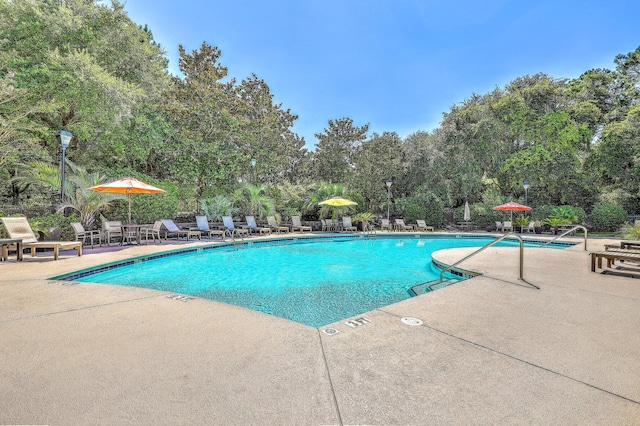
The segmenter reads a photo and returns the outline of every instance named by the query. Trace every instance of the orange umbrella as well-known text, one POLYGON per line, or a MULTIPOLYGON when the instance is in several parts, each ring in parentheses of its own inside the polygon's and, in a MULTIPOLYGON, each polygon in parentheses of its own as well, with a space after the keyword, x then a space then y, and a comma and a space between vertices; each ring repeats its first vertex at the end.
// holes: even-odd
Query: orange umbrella
POLYGON ((88 188, 90 189, 99 192, 120 193, 127 194, 129 206, 128 211, 128 218, 130 224, 131 222, 131 199, 130 197, 131 193, 144 193, 149 194, 154 193, 167 192, 164 190, 150 185, 131 177, 127 177, 107 184, 103 184, 88 188))
POLYGON ((515 202, 510 202, 494 207, 493 210, 504 211, 510 211, 511 213, 511 221, 512 219, 513 211, 526 211, 531 210, 531 207, 525 206, 515 202))

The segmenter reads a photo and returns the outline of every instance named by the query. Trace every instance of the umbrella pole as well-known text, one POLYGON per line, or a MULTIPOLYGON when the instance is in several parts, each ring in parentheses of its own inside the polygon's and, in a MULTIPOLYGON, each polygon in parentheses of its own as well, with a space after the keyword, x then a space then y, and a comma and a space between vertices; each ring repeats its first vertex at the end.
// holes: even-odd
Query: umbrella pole
POLYGON ((128 198, 128 223, 131 224, 131 200, 130 193, 129 191, 127 192, 128 198))

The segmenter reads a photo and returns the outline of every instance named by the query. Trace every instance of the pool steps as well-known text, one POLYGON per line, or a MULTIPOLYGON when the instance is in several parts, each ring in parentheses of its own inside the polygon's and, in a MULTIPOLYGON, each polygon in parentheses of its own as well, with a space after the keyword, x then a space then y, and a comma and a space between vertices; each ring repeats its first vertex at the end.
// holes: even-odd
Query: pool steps
POLYGON ((456 283, 460 281, 459 279, 447 279, 443 280, 437 279, 412 286, 409 290, 411 294, 415 295, 415 296, 433 291, 438 289, 443 288, 451 284, 456 283))

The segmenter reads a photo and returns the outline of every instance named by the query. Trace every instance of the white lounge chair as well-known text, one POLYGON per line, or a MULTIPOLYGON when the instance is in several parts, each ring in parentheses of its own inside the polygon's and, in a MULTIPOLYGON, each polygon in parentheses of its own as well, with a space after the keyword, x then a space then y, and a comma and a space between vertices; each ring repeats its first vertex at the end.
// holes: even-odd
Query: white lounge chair
POLYGON ((223 223, 229 235, 233 238, 236 236, 242 237, 246 235, 247 237, 249 234, 249 229, 243 228, 237 228, 235 225, 231 216, 223 216, 223 223))
POLYGON ((208 220, 206 216, 196 216, 197 227, 200 232, 205 235, 210 239, 214 235, 220 236, 223 241, 225 238, 225 231, 221 230, 214 230, 210 228, 208 220))
POLYGON ((353 231, 353 232, 357 231, 357 227, 352 225, 351 217, 349 216, 343 216, 342 219, 342 226, 343 230, 349 232, 349 231, 353 231))
POLYGON ((300 216, 292 216, 292 224, 291 231, 293 232, 298 231, 302 232, 307 231, 311 232, 313 227, 309 226, 305 226, 301 224, 301 221, 300 216))
POLYGON ((279 226, 277 222, 275 216, 267 216, 267 220, 270 227, 272 231, 274 231, 278 233, 283 232, 285 233, 289 232, 289 228, 285 226, 279 226))
POLYGON ((426 224, 425 220, 416 220, 417 225, 416 226, 416 230, 432 231, 433 233, 435 227, 426 225, 426 224))
POLYGON ((167 233, 165 233, 165 239, 170 236, 175 237, 178 239, 182 236, 186 237, 188 241, 192 236, 201 239, 201 232, 194 230, 185 230, 181 229, 175 224, 173 220, 169 219, 163 219, 162 222, 166 229, 167 229, 167 233))
POLYGON ((271 229, 268 227, 259 227, 257 224, 254 216, 245 216, 246 221, 249 228, 252 232, 261 234, 265 233, 267 234, 271 234, 271 229))

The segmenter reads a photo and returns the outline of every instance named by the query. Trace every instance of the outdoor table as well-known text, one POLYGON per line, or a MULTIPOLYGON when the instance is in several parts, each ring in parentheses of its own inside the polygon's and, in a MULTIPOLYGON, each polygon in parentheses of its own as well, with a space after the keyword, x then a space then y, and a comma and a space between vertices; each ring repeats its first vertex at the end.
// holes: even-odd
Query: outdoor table
POLYGON ((1 260, 8 260, 8 247, 15 244, 16 246, 17 257, 17 261, 23 261, 23 250, 22 239, 0 239, 0 245, 2 250, 0 255, 1 260))
POLYGON ((140 231, 141 225, 135 224, 122 224, 121 229, 122 235, 120 243, 121 246, 124 245, 125 240, 130 244, 132 243, 132 239, 136 239, 135 240, 139 246, 140 242, 140 231))

